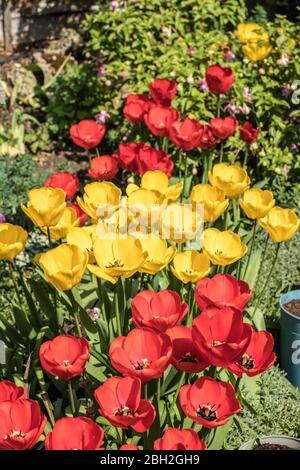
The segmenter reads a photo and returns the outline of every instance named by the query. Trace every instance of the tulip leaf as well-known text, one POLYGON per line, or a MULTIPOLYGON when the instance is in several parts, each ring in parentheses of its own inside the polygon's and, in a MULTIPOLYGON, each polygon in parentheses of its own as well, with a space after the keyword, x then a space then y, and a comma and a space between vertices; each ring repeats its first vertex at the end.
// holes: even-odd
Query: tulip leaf
POLYGON ((21 310, 18 306, 14 305, 12 309, 14 314, 14 319, 17 327, 20 332, 25 338, 30 336, 30 334, 32 330, 32 328, 27 318, 22 309, 21 310))
POLYGON ((256 281, 260 266, 262 254, 262 250, 256 250, 251 254, 251 258, 247 269, 247 273, 244 273, 244 276, 242 276, 242 279, 249 284, 250 288, 253 289, 256 281))
POLYGON ((209 444, 209 450, 219 450, 223 448, 227 436, 230 430, 231 426, 231 419, 230 419, 227 424, 218 427, 216 430, 212 440, 209 444))

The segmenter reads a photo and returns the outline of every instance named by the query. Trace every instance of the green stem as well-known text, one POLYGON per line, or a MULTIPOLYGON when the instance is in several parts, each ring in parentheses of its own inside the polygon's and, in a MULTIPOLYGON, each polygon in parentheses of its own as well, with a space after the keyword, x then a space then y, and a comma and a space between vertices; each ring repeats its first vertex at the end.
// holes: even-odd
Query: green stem
POLYGON ((22 305, 22 303, 20 295, 18 288, 17 281, 15 277, 14 266, 13 262, 10 262, 8 263, 10 276, 12 280, 17 297, 19 305, 21 309, 22 310, 23 310, 22 305))
POLYGON ((229 211, 230 203, 229 203, 225 211, 224 210, 223 218, 224 216, 223 225, 223 230, 226 231, 228 226, 228 215, 229 211))
POLYGON ((189 310, 187 318, 187 326, 191 326, 192 325, 193 317, 193 312, 195 304, 195 297, 192 283, 189 283, 189 295, 188 300, 189 310))
POLYGON ((217 116, 219 119, 221 112, 221 100, 220 93, 217 97, 217 116))
POLYGON ((249 154, 249 150, 248 146, 246 146, 244 158, 243 167, 245 170, 247 167, 247 163, 249 154))
POLYGON ((71 289, 70 293, 70 297, 73 309, 73 313, 76 327, 79 338, 83 337, 82 336, 82 334, 79 320, 78 313, 78 306, 73 293, 71 289))
POLYGON ((73 394, 72 383, 70 379, 68 382, 68 391, 70 403, 71 408, 73 416, 75 416, 76 411, 75 408, 74 396, 73 394))
POLYGON ((184 164, 184 176, 183 189, 181 195, 181 202, 183 199, 185 194, 186 188, 187 169, 187 154, 185 153, 183 154, 184 164))
POLYGON ((126 430, 124 429, 122 429, 122 441, 121 443, 122 445, 126 443, 126 430))
POLYGON ((51 228, 47 227, 47 234, 48 238, 49 248, 52 249, 52 243, 50 229, 51 228))
POLYGON ((235 391, 236 395, 237 393, 238 392, 241 379, 240 377, 237 377, 235 384, 235 391))
POLYGON ((232 202, 233 209, 233 213, 234 223, 236 224, 238 223, 240 214, 239 209, 239 200, 237 199, 233 199, 232 202))
POLYGON ((106 323, 108 324, 108 322, 106 308, 104 300, 103 291, 102 280, 98 277, 96 276, 98 290, 99 304, 101 309, 101 313, 103 313, 103 316, 106 323))
POLYGON ((273 272, 278 256, 279 251, 280 247, 280 243, 278 243, 276 249, 275 256, 268 275, 264 285, 261 291, 258 295, 257 299, 251 319, 255 318, 254 317, 259 304, 262 299, 267 288, 273 272))
POLYGON ((261 276, 262 267, 264 264, 265 259, 266 257, 267 249, 270 237, 267 235, 263 250, 263 255, 261 260, 260 265, 255 283, 253 290, 254 294, 256 290, 256 286, 259 285, 260 276, 261 276))
POLYGON ((214 378, 216 370, 216 366, 212 366, 212 364, 209 368, 208 373, 207 375, 213 378, 214 378))
POLYGON ((181 388, 185 380, 186 376, 186 372, 184 370, 181 375, 180 380, 175 392, 172 403, 170 407, 169 412, 170 416, 172 416, 172 413, 174 408, 177 401, 178 396, 181 388))
POLYGON ((148 398, 148 390, 147 383, 144 383, 144 399, 147 400, 148 398))
POLYGON ((117 332, 118 336, 122 336, 122 332, 120 319, 120 315, 118 301, 118 292, 117 283, 121 281, 118 278, 118 280, 114 287, 114 301, 113 299, 114 307, 114 311, 116 320, 117 328, 117 332))
POLYGON ((220 155, 219 162, 221 163, 223 161, 224 145, 224 141, 222 141, 220 147, 220 155))
POLYGON ((251 241, 250 249, 248 255, 246 264, 244 272, 243 278, 246 278, 250 262, 253 251, 254 246, 255 242, 255 238, 257 226, 257 221, 255 218, 253 225, 253 233, 251 241))
POLYGON ((43 402, 48 414, 52 426, 53 428, 55 424, 55 420, 52 409, 53 409, 53 406, 51 402, 47 393, 45 392, 44 391, 41 395, 43 402))

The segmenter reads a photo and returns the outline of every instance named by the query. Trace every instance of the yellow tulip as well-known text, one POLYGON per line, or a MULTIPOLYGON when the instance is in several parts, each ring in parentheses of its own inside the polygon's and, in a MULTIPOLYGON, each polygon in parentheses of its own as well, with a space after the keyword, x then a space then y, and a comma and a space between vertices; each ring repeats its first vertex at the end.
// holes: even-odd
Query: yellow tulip
POLYGON ((24 250, 28 236, 27 232, 23 228, 19 226, 8 223, 0 223, 0 260, 11 261, 22 251, 24 250))
POLYGON ((147 252, 147 257, 144 263, 138 271, 146 273, 153 275, 165 268, 170 262, 173 258, 176 252, 176 246, 168 246, 166 240, 158 239, 145 238, 141 238, 140 241, 144 252, 147 252))
POLYGON ((113 212, 118 206, 120 202, 121 194, 121 190, 117 186, 110 182, 94 182, 87 184, 84 188, 84 193, 83 198, 77 197, 77 202, 81 209, 95 221, 101 218, 105 217, 113 212))
POLYGON ((229 230, 227 231, 221 231, 215 228, 209 228, 204 231, 203 238, 203 250, 208 256, 213 264, 225 266, 231 264, 235 262, 245 255, 247 251, 247 245, 243 244, 242 243, 239 235, 229 230))
POLYGON ((147 252, 144 252, 140 241, 131 237, 113 239, 109 238, 101 239, 97 237, 93 245, 93 250, 97 265, 88 264, 88 269, 98 277, 105 279, 113 283, 117 283, 118 277, 129 278, 138 271, 144 263, 147 257, 147 252))
POLYGON ((247 174, 246 170, 238 166, 227 164, 229 163, 221 163, 214 165, 211 172, 208 173, 209 182, 215 187, 220 189, 230 198, 235 198, 241 194, 246 190, 250 183, 250 179, 247 174))
POLYGON ((61 244, 61 245, 48 251, 48 252, 42 254, 37 257, 37 263, 42 269, 47 280, 55 287, 59 290, 64 291, 71 289, 80 282, 87 266, 88 258, 88 253, 83 251, 77 246, 69 244, 61 244))
POLYGON ((193 187, 190 196, 190 203, 193 205, 202 204, 204 207, 204 222, 213 222, 218 219, 223 212, 228 208, 229 200, 225 196, 224 192, 220 189, 216 187, 212 186, 208 184, 198 184, 193 187))
POLYGON ((260 41, 268 41, 269 39, 269 35, 267 31, 260 25, 256 23, 242 23, 240 24, 239 24, 235 33, 238 39, 243 43, 256 43, 260 41))
POLYGON ((163 239, 167 239, 179 244, 195 238, 201 227, 203 221, 201 217, 202 215, 195 210, 191 205, 174 203, 167 206, 161 213, 161 224, 160 222, 161 235, 163 239))
POLYGON ((282 208, 278 206, 274 206, 268 213, 264 218, 259 219, 259 223, 267 233, 271 236, 272 240, 279 243, 287 241, 291 239, 299 228, 300 221, 296 213, 292 209, 282 208))
MULTIPOLYGON (((66 239, 67 243, 73 245, 77 246, 83 251, 87 252, 89 256, 89 263, 94 263, 95 259, 92 251, 93 249, 93 240, 92 238, 93 234, 92 230, 87 230, 88 227, 76 227, 71 230, 67 233, 66 239)), ((94 225, 90 227, 95 227, 94 225)))
POLYGON ((140 188, 132 192, 131 192, 127 199, 128 217, 128 221, 132 223, 129 228, 130 231, 134 229, 136 224, 136 229, 146 234, 148 233, 151 227, 151 223, 156 221, 151 219, 151 215, 155 205, 158 211, 163 201, 163 196, 157 191, 140 188))
MULTIPOLYGON (((76 211, 71 207, 66 207, 61 217, 56 225, 49 228, 50 237, 55 240, 60 240, 61 238, 65 238, 67 234, 73 227, 77 227, 81 221, 77 217, 76 211)), ((41 229, 47 236, 48 232, 47 227, 41 227, 41 229)))
POLYGON ((243 51, 244 55, 252 61, 255 62, 263 60, 272 52, 272 47, 270 43, 269 42, 265 42, 265 44, 261 45, 253 43, 250 43, 243 46, 243 51))
POLYGON ((275 204, 275 200, 271 191, 253 188, 252 189, 246 190, 243 196, 243 200, 240 200, 240 205, 243 210, 248 218, 252 219, 256 219, 265 217, 275 204))
POLYGON ((185 251, 176 253, 173 260, 173 265, 171 266, 171 270, 175 277, 176 277, 184 283, 195 282, 204 277, 208 275, 210 270, 210 262, 209 258, 205 253, 201 253, 197 251, 191 250, 187 250, 185 251))
POLYGON ((34 189, 29 192, 27 205, 21 204, 21 208, 37 227, 49 227, 57 225, 64 212, 66 206, 65 197, 65 192, 61 189, 42 187, 43 188, 34 189))
MULTIPOLYGON (((178 199, 183 189, 183 184, 182 182, 169 186, 169 181, 167 175, 163 172, 159 170, 145 172, 141 180, 141 188, 156 191, 163 195, 166 202, 176 202, 178 199)), ((135 191, 140 187, 134 184, 129 184, 126 189, 127 196, 128 195, 135 191)))

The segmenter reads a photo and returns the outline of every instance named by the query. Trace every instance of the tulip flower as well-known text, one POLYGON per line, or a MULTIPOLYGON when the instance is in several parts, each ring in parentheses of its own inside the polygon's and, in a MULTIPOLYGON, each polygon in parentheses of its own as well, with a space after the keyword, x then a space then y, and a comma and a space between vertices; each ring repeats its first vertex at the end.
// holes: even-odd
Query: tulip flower
POLYGON ((123 444, 119 449, 119 450, 124 451, 124 450, 127 451, 125 450, 132 451, 136 451, 140 450, 139 447, 131 444, 123 444))
POLYGON ((45 416, 41 414, 38 402, 36 401, 23 398, 12 401, 4 401, 0 403, 0 450, 29 450, 34 446, 43 432, 47 420, 45 416))
POLYGON ((192 429, 184 429, 168 428, 164 433, 163 437, 155 440, 154 445, 154 450, 174 450, 178 451, 187 450, 189 451, 194 450, 207 450, 207 446, 205 442, 198 436, 197 432, 192 429))
POLYGON ((260 130, 259 128, 254 128, 252 124, 247 121, 241 126, 240 131, 240 138, 249 145, 255 142, 259 136, 260 130))
POLYGON ((84 226, 88 216, 82 210, 76 202, 74 203, 68 204, 67 208, 68 207, 69 207, 73 208, 76 211, 77 217, 79 220, 79 224, 80 226, 84 226))
POLYGON ((81 209, 87 214, 94 220, 103 217, 112 211, 114 211, 119 205, 122 192, 117 186, 110 182, 93 182, 85 185, 83 198, 77 197, 77 201, 81 209))
POLYGON ((160 214, 160 229, 162 238, 170 240, 178 244, 194 239, 200 231, 203 220, 202 215, 198 210, 191 205, 175 203, 172 203, 163 208, 160 214))
POLYGON ((132 143, 124 144, 120 144, 119 147, 119 157, 120 165, 121 165, 123 169, 130 171, 137 171, 137 163, 139 154, 139 150, 145 145, 143 143, 139 143, 131 142, 132 143))
POLYGON ((25 391, 23 387, 19 387, 12 382, 7 380, 2 380, 4 381, 0 381, 0 403, 4 401, 14 401, 20 398, 26 398, 25 393, 25 391))
POLYGON ((77 214, 76 210, 71 207, 66 207, 62 215, 57 224, 48 228, 46 227, 41 227, 41 230, 47 235, 49 229, 50 237, 55 240, 59 240, 66 237, 69 231, 78 226, 80 223, 79 219, 77 218, 77 214))
POLYGON ((141 399, 141 381, 135 377, 111 377, 95 390, 95 398, 100 407, 99 412, 103 416, 109 421, 112 426, 118 427, 127 430, 130 425, 136 432, 141 433, 149 429, 155 419, 156 413, 154 406, 147 400, 141 399))
POLYGON ((243 373, 250 377, 256 376, 257 375, 272 367, 276 359, 276 355, 273 351, 274 345, 274 339, 272 335, 266 331, 256 331, 252 328, 251 340, 247 348, 239 360, 229 365, 228 369, 239 377, 242 377, 243 373))
POLYGON ((145 114, 144 119, 145 123, 154 136, 167 136, 169 132, 170 127, 173 122, 179 120, 180 114, 175 110, 171 108, 167 108, 158 105, 151 107, 147 114, 145 114))
POLYGON ((197 281, 203 277, 207 276, 210 270, 210 261, 208 256, 204 253, 200 253, 196 251, 192 250, 185 250, 184 252, 176 253, 173 259, 173 265, 171 265, 171 270, 175 277, 184 283, 193 282, 197 281))
POLYGON ((42 269, 48 282, 50 282, 53 286, 59 290, 64 291, 71 289, 80 282, 86 268, 88 260, 88 254, 75 245, 63 244, 42 254, 37 257, 37 263, 42 269))
POLYGON ((65 193, 63 189, 43 187, 29 191, 27 205, 21 204, 21 207, 24 212, 37 227, 48 227, 55 226, 61 218, 66 207, 65 197, 65 193))
POLYGON ((164 198, 162 194, 154 190, 139 188, 133 191, 128 191, 129 193, 127 200, 128 216, 129 221, 133 221, 138 222, 138 228, 140 228, 140 231, 145 231, 145 235, 151 228, 151 224, 152 220, 151 216, 155 206, 160 206, 163 202, 164 198))
POLYGON ((40 362, 44 370, 50 374, 67 381, 82 374, 85 369, 86 363, 89 357, 90 346, 88 341, 84 338, 77 338, 73 336, 60 335, 51 340, 47 341, 42 344, 39 351, 40 362))
POLYGON ((145 114, 149 109, 152 103, 151 102, 146 94, 128 94, 125 105, 123 109, 123 113, 125 117, 129 122, 134 123, 138 123, 142 122, 145 114))
POLYGON ((178 370, 184 371, 188 373, 197 373, 203 370, 208 367, 208 363, 204 360, 199 351, 195 346, 192 336, 192 329, 186 326, 178 325, 171 328, 166 332, 170 338, 172 342, 172 346, 173 350, 171 362, 174 367, 178 370))
POLYGON ((235 33, 235 34, 239 40, 243 43, 256 43, 263 40, 264 41, 268 41, 269 39, 269 35, 265 29, 259 24, 255 23, 240 23, 235 33))
POLYGON ((188 312, 188 305, 184 302, 182 302, 180 296, 176 291, 166 290, 162 290, 157 293, 150 290, 145 290, 138 293, 132 300, 132 319, 134 324, 138 327, 147 327, 162 333, 166 332, 166 330, 173 327, 177 324, 181 322, 188 312))
POLYGON ((240 205, 243 210, 248 218, 253 219, 257 219, 265 217, 273 207, 275 205, 275 201, 272 192, 267 190, 252 188, 253 189, 246 190, 243 196, 243 200, 240 200, 240 205))
POLYGON ((189 202, 194 206, 200 204, 204 206, 204 222, 213 222, 219 218, 224 212, 228 208, 229 200, 225 196, 224 192, 220 189, 216 187, 212 186, 208 184, 198 184, 193 187, 191 192, 189 202))
POLYGON ((174 81, 170 81, 166 79, 155 79, 149 86, 151 96, 155 103, 162 106, 166 107, 170 107, 172 101, 176 94, 177 87, 177 83, 174 81))
POLYGON ((172 354, 172 346, 171 341, 166 334, 155 332, 148 328, 135 328, 126 336, 121 336, 114 339, 110 345, 109 354, 112 366, 122 374, 140 378, 143 382, 147 382, 155 378, 160 378, 170 363, 172 354))
POLYGON ((212 128, 208 125, 203 125, 201 135, 199 140, 198 147, 203 149, 208 150, 212 149, 216 144, 217 142, 212 128))
POLYGON ((266 216, 258 220, 259 223, 265 231, 269 234, 273 241, 279 243, 284 242, 290 240, 294 236, 298 229, 300 224, 300 220, 297 215, 292 209, 283 208, 276 206, 270 210, 266 216))
POLYGON ((139 272, 147 273, 153 275, 165 268, 170 262, 173 259, 176 252, 176 246, 168 246, 166 240, 158 239, 145 238, 141 238, 140 241, 142 246, 143 252, 147 252, 147 257, 143 265, 139 268, 139 272))
POLYGON ((18 254, 24 250, 27 241, 28 235, 26 231, 22 227, 8 223, 0 223, 0 260, 10 261, 11 262, 18 254))
POLYGON ((209 181, 211 185, 220 189, 224 192, 227 197, 231 198, 235 198, 241 194, 246 190, 250 183, 250 179, 247 174, 246 170, 234 165, 230 165, 226 163, 220 163, 215 165, 214 164, 212 171, 209 171, 208 175, 209 181))
POLYGON ((268 57, 272 51, 272 45, 267 40, 265 43, 261 45, 252 43, 246 44, 242 47, 243 52, 245 56, 254 62, 261 61, 268 57))
POLYGON ((225 94, 229 91, 232 86, 234 82, 234 74, 232 69, 228 67, 225 68, 218 65, 213 65, 208 67, 205 74, 205 78, 210 92, 220 94, 225 94))
POLYGON ((91 166, 88 172, 91 177, 96 179, 105 180, 111 180, 117 175, 118 171, 118 161, 116 157, 107 155, 103 155, 92 159, 91 162, 91 166))
POLYGON ((96 276, 109 281, 113 284, 117 282, 118 277, 129 278, 138 271, 144 263, 147 257, 147 253, 144 252, 140 241, 129 236, 125 238, 115 238, 117 239, 108 238, 102 239, 96 238, 93 246, 93 250, 97 265, 88 264, 89 271, 96 275, 96 276))
POLYGON ((247 251, 247 245, 243 244, 242 243, 239 235, 229 230, 225 231, 220 231, 215 228, 211 228, 204 230, 203 241, 203 250, 209 258, 212 263, 216 265, 226 266, 233 263, 237 261, 245 255, 247 251))
POLYGON ((137 161, 137 171, 140 176, 143 176, 145 172, 152 170, 159 170, 163 172, 170 178, 174 167, 174 163, 163 150, 157 150, 146 145, 144 146, 140 148, 137 161))
POLYGON ((243 315, 241 311, 227 307, 221 309, 215 308, 211 308, 204 311, 198 317, 194 319, 192 329, 192 337, 195 345, 206 362, 212 365, 226 368, 231 362, 238 361, 247 348, 251 338, 251 326, 243 322, 243 315))
POLYGON ((210 123, 213 133, 215 137, 221 140, 224 140, 233 135, 236 131, 238 123, 237 121, 234 117, 228 116, 224 118, 215 118, 211 119, 210 123))
POLYGON ((203 311, 212 307, 219 308, 230 307, 243 312, 251 297, 251 290, 246 282, 236 279, 233 275, 217 273, 213 278, 206 277, 197 282, 195 292, 196 302, 200 310, 203 311))
POLYGON ((45 441, 45 447, 47 451, 60 450, 99 450, 104 438, 104 432, 102 428, 90 419, 82 416, 78 417, 65 417, 56 421, 52 431, 47 434, 45 441))
MULTIPOLYGON (((154 170, 145 172, 141 179, 141 183, 140 188, 159 192, 164 197, 164 201, 168 203, 171 202, 176 202, 180 196, 183 188, 183 183, 179 183, 169 186, 169 181, 167 175, 163 172, 159 170, 154 170)), ((140 187, 132 183, 127 186, 126 191, 128 195, 140 187)))
POLYGON ((233 386, 227 382, 217 381, 210 377, 201 377, 192 385, 185 385, 180 389, 179 396, 180 405, 186 416, 205 428, 212 428, 226 424, 229 417, 240 412, 240 404, 235 395, 233 386))
POLYGON ((68 244, 77 246, 83 251, 88 253, 88 257, 89 263, 94 263, 95 259, 92 251, 93 249, 93 239, 92 235, 91 230, 87 230, 87 227, 76 227, 69 231, 66 237, 66 240, 68 244))
POLYGON ((65 191, 67 201, 68 200, 71 200, 77 192, 79 188, 79 181, 77 177, 68 172, 56 172, 44 182, 44 187, 59 188, 65 191))
POLYGON ((86 119, 79 122, 79 124, 72 125, 70 129, 70 134, 71 138, 76 145, 83 148, 88 150, 93 148, 99 145, 103 138, 106 130, 106 128, 104 124, 97 123, 96 121, 90 119, 86 119))
POLYGON ((203 125, 194 119, 186 118, 183 122, 179 121, 174 121, 171 125, 169 129, 169 136, 171 141, 177 146, 181 148, 185 151, 188 151, 198 147, 203 133, 203 125))

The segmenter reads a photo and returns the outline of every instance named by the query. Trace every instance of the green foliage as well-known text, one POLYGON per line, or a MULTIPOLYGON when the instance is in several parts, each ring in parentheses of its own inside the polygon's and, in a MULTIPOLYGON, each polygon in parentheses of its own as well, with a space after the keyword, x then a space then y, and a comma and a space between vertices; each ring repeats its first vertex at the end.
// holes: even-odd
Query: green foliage
POLYGON ((285 435, 299 437, 300 435, 299 417, 300 395, 298 391, 292 387, 278 367, 274 367, 258 377, 258 387, 255 393, 247 392, 247 397, 256 412, 255 420, 250 410, 245 407, 239 416, 238 423, 234 419, 232 427, 227 437, 226 449, 237 449, 247 440, 264 435, 285 435))

